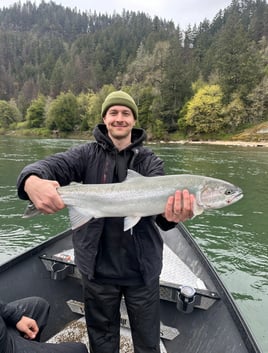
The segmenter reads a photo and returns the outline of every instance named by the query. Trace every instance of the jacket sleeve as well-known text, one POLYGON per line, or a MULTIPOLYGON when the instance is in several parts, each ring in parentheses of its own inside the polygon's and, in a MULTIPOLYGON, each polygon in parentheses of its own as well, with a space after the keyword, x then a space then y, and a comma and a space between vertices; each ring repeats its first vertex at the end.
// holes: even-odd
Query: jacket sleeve
POLYGON ((0 300, 0 314, 1 316, 8 325, 12 326, 16 326, 17 322, 20 321, 20 320, 24 314, 24 312, 22 308, 20 311, 19 307, 15 307, 9 304, 7 304, 0 300))
POLYGON ((77 182, 81 182, 83 177, 84 166, 86 163, 86 157, 90 153, 91 145, 90 143, 82 145, 70 149, 65 152, 58 153, 48 157, 44 159, 28 165, 23 169, 18 177, 17 181, 17 185, 18 195, 21 199, 27 200, 28 196, 24 189, 24 184, 26 179, 31 175, 36 175, 41 178, 44 179, 54 180, 58 181, 61 186, 68 185, 71 181, 77 182))

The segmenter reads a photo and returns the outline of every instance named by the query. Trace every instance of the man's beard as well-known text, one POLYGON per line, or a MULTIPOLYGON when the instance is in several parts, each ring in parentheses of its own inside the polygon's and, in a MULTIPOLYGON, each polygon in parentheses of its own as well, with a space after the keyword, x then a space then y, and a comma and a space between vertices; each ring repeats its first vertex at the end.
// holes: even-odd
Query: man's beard
MULTIPOLYGON (((111 129, 111 131, 109 132, 111 136, 112 137, 118 140, 121 140, 127 138, 131 133, 131 131, 130 130, 122 132, 122 131, 117 132, 116 130, 111 129)), ((119 125, 121 124, 113 126, 111 127, 115 129, 118 128, 128 128, 129 130, 129 126, 119 125)))
POLYGON ((112 133, 114 132, 111 133, 110 131, 111 138, 112 136, 113 138, 118 140, 122 140, 129 136, 130 132, 123 134, 112 133))

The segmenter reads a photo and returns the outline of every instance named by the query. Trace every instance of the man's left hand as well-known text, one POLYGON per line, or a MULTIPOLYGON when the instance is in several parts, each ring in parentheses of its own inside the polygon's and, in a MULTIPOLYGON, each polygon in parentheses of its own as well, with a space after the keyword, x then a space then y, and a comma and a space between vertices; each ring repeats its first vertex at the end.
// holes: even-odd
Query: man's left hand
POLYGON ((177 190, 174 195, 170 196, 167 201, 164 214, 163 215, 168 221, 178 223, 178 222, 182 222, 192 218, 194 214, 193 211, 194 204, 195 200, 195 196, 192 194, 190 194, 188 190, 177 190))

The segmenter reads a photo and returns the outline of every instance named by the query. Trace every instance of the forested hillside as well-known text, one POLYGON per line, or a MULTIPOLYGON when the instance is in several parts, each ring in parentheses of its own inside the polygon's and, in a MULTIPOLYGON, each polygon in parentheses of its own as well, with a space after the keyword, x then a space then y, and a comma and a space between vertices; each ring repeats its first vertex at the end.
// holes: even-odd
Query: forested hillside
POLYGON ((211 23, 206 20, 188 29, 184 32, 172 22, 156 17, 152 18, 143 13, 126 11, 112 16, 69 9, 51 2, 43 2, 39 5, 29 2, 23 5, 19 2, 8 8, 0 8, 0 133, 10 129, 33 129, 68 131, 88 131, 100 120, 100 105, 106 94, 115 89, 124 89, 133 95, 139 107, 139 122, 149 133, 149 137, 160 139, 177 130, 191 138, 235 132, 246 126, 268 120, 268 4, 262 0, 234 0, 231 5, 217 14, 211 23))

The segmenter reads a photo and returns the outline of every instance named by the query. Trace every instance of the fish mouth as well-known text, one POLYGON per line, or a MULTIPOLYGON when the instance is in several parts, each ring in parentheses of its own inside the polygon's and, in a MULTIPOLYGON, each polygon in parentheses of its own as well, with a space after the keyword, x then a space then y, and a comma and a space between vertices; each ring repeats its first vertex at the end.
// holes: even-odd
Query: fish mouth
POLYGON ((230 204, 234 202, 238 201, 243 198, 244 195, 242 191, 240 192, 230 199, 228 200, 228 204, 230 204))

